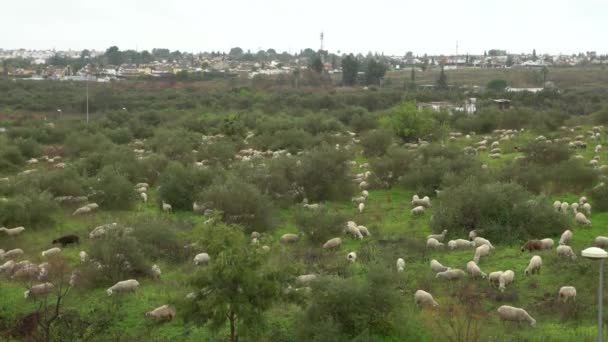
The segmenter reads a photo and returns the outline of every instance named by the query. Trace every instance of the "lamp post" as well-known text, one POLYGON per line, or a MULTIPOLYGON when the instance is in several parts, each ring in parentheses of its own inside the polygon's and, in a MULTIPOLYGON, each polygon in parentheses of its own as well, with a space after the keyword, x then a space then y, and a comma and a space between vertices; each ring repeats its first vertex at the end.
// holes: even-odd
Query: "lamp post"
POLYGON ((597 338, 598 342, 602 342, 603 338, 603 332, 602 334, 603 324, 602 312, 603 300, 603 277, 604 259, 608 257, 608 253, 604 250, 600 248, 595 247, 591 247, 582 251, 581 254, 584 257, 595 260, 599 260, 599 274, 598 297, 598 333, 597 338))
POLYGON ((57 111, 59 115, 59 120, 61 120, 62 116, 62 110, 61 109, 57 109, 57 111))

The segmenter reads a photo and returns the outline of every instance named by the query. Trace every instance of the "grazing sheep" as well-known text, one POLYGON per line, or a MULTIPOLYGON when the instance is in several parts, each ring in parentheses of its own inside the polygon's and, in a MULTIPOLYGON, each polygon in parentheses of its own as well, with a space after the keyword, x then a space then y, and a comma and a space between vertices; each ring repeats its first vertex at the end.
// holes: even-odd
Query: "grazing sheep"
POLYGON ((253 239, 259 239, 261 238, 261 234, 259 232, 255 231, 251 233, 250 238, 253 239))
POLYGON ((427 196, 426 196, 422 198, 418 198, 417 195, 415 195, 416 197, 413 198, 411 202, 411 205, 415 207, 418 206, 422 206, 426 208, 430 208, 431 207, 430 198, 427 196))
POLYGON ((113 296, 111 295, 115 292, 132 292, 136 290, 139 286, 139 282, 137 280, 133 279, 128 279, 130 280, 120 281, 118 282, 114 285, 106 290, 108 296, 113 296))
POLYGON ((362 195, 366 200, 369 196, 369 192, 367 190, 363 190, 361 194, 362 194, 362 195))
POLYGON ((365 204, 363 203, 359 203, 358 208, 359 213, 362 213, 365 207, 365 204))
POLYGON ((144 203, 147 203, 148 199, 147 194, 145 192, 141 192, 143 193, 140 193, 140 197, 144 203))
POLYGON ((444 266, 436 260, 434 259, 430 261, 431 270, 436 273, 440 272, 444 272, 452 269, 449 267, 444 266))
POLYGON ((57 243, 61 244, 63 248, 70 244, 79 244, 79 238, 77 235, 71 234, 70 235, 66 235, 56 239, 52 241, 52 244, 57 244, 57 243))
POLYGON ((500 276, 499 277, 499 290, 503 293, 506 288, 506 286, 511 284, 513 282, 515 274, 512 270, 509 270, 502 272, 500 276))
POLYGON ((571 230, 567 230, 562 233, 562 234, 559 241, 559 245, 568 245, 570 242, 573 236, 573 234, 571 230))
POLYGON ((471 230, 468 235, 470 240, 473 241, 478 235, 477 236, 477 231, 475 230, 471 230))
POLYGON ((560 211, 561 209, 561 202, 557 200, 553 203, 553 207, 555 211, 560 211))
POLYGON ((590 216, 591 214, 591 205, 587 202, 582 205, 582 208, 585 212, 587 216, 590 216))
POLYGON ((466 266, 466 269, 469 274, 474 278, 478 278, 480 277, 484 279, 487 277, 487 273, 482 272, 478 265, 473 261, 469 261, 466 266))
POLYGON ((602 248, 607 248, 608 246, 608 237, 602 236, 597 236, 594 241, 595 242, 595 246, 602 248))
POLYGON ((32 286, 30 289, 24 292, 24 298, 27 299, 31 297, 36 297, 45 296, 49 294, 54 290, 54 285, 51 283, 47 282, 42 284, 32 286))
POLYGON ((403 258, 398 258, 396 262, 397 270, 399 272, 403 272, 405 267, 405 262, 403 258))
POLYGON ((439 272, 437 273, 435 278, 442 278, 448 280, 459 280, 465 277, 465 273, 463 270, 457 269, 451 269, 453 270, 448 270, 443 272, 439 272))
POLYGON ((429 306, 436 307, 440 305, 436 302, 431 294, 425 291, 421 290, 417 290, 415 293, 415 301, 416 305, 420 307, 425 306, 429 306))
POLYGON ((10 229, 4 228, 0 228, 0 231, 4 231, 6 234, 7 235, 13 237, 18 235, 22 233, 26 229, 23 227, 17 227, 15 228, 10 229))
POLYGON ((587 204, 587 198, 584 196, 583 196, 579 198, 579 205, 581 206, 585 204, 586 202, 587 204))
POLYGON ((473 240, 476 248, 477 247, 484 245, 488 245, 490 249, 494 249, 494 247, 490 242, 490 241, 484 238, 480 237, 475 237, 473 240))
POLYGON ((549 238, 547 238, 540 240, 541 242, 541 246, 543 250, 546 249, 550 249, 553 247, 554 243, 554 241, 553 240, 549 238))
POLYGON ((437 239, 433 238, 429 238, 426 244, 427 248, 431 248, 433 249, 440 248, 444 247, 444 244, 438 241, 437 239))
POLYGON ((352 263, 356 262, 357 256, 356 252, 351 252, 347 254, 347 260, 352 263))
POLYGON ((147 183, 137 183, 135 186, 135 188, 143 188, 141 187, 149 188, 149 184, 147 183))
POLYGON ((571 297, 574 301, 576 297, 576 291, 575 287, 571 286, 564 286, 560 288, 558 295, 558 300, 564 300, 562 301, 567 302, 571 297))
POLYGON ((22 249, 16 248, 18 249, 13 249, 5 252, 0 255, 0 259, 10 258, 14 258, 20 256, 24 254, 24 252, 22 249))
POLYGON ((503 271, 494 271, 496 272, 491 272, 488 277, 488 280, 490 284, 490 286, 495 286, 500 283, 500 276, 502 275, 503 271))
POLYGON ((362 235, 365 236, 371 236, 371 234, 367 228, 367 227, 361 225, 357 226, 357 227, 362 235))
POLYGON ((566 202, 562 202, 561 207, 561 212, 563 213, 567 213, 567 212, 569 208, 569 204, 566 202))
POLYGON ((170 321, 174 318, 176 314, 176 310, 168 305, 165 304, 151 311, 145 313, 144 315, 146 318, 150 318, 157 321, 163 320, 167 320, 170 321))
POLYGON ((2 265, 0 267, 0 273, 6 272, 7 274, 11 275, 16 264, 13 260, 9 260, 2 265))
POLYGON ((23 264, 23 266, 19 268, 19 265, 15 265, 14 272, 11 278, 13 279, 26 280, 32 280, 37 279, 40 273, 40 269, 39 269, 38 265, 33 264, 29 262, 23 264))
POLYGON ((171 213, 172 211, 172 206, 169 204, 163 201, 162 202, 162 209, 164 212, 168 212, 171 213))
POLYGON ((470 241, 462 239, 458 239, 456 240, 450 240, 448 243, 448 248, 451 250, 462 248, 467 248, 476 246, 475 245, 474 241, 470 241))
POLYGON ((42 257, 50 257, 54 255, 59 254, 61 251, 61 249, 57 247, 55 247, 44 251, 41 253, 42 257))
POLYGON ((332 238, 323 244, 323 249, 331 249, 338 248, 341 246, 342 242, 343 241, 339 238, 332 238))
POLYGON ((283 244, 295 243, 296 242, 300 239, 301 235, 301 233, 297 234, 293 234, 289 233, 281 236, 280 241, 283 244))
POLYGON ((308 284, 312 281, 316 280, 317 279, 317 275, 315 274, 304 274, 306 275, 301 275, 297 277, 295 282, 296 286, 303 286, 308 284))
POLYGON ((531 326, 536 326, 536 320, 529 315, 524 309, 514 307, 506 305, 501 305, 497 310, 499 316, 502 321, 513 321, 518 322, 525 321, 529 322, 531 326))
POLYGON ((109 223, 111 224, 107 224, 95 227, 90 233, 89 236, 90 239, 96 239, 100 238, 106 234, 106 232, 116 227, 117 227, 117 223, 109 223))
POLYGON ((206 253, 200 253, 196 255, 193 260, 195 265, 204 264, 205 264, 209 263, 210 259, 210 256, 206 253))
POLYGON ((521 252, 527 251, 531 252, 537 250, 541 250, 543 246, 541 241, 536 239, 532 240, 528 240, 521 248, 521 252))
POLYGON ((100 206, 96 203, 91 203, 86 205, 86 207, 90 208, 93 211, 97 210, 99 207, 100 206))
POLYGON ((80 251, 79 254, 80 261, 81 263, 85 263, 88 259, 88 254, 84 251, 80 251))
POLYGON ((575 219, 576 222, 581 225, 591 225, 591 221, 582 213, 580 212, 576 214, 575 219))
POLYGON ((316 203, 314 204, 310 204, 306 203, 302 205, 304 206, 303 207, 308 209, 315 210, 319 209, 320 208, 320 204, 316 203))
POLYGON ((358 203, 362 203, 366 201, 366 198, 362 196, 360 197, 354 197, 350 200, 353 202, 358 203))
POLYGON ((577 256, 576 255, 570 246, 565 245, 561 245, 557 247, 556 251, 558 256, 561 257, 571 258, 572 260, 576 260, 577 256))
POLYGON ((145 193, 147 192, 147 188, 145 187, 139 187, 141 188, 137 188, 136 191, 136 192, 140 194, 145 193))
POLYGON ((414 215, 420 215, 424 214, 425 210, 425 207, 423 206, 418 206, 412 209, 411 210, 411 214, 414 215))
POLYGON ((365 190, 367 190, 369 187, 369 183, 365 181, 363 181, 359 183, 359 185, 360 189, 365 190))
POLYGON ((542 260, 540 256, 536 255, 531 258, 531 259, 524 273, 526 275, 528 275, 536 273, 540 273, 540 271, 542 264, 542 260))
POLYGON ((449 230, 443 230, 441 234, 432 234, 427 236, 427 240, 433 238, 441 242, 443 242, 448 231, 449 230))
POLYGON ((350 234, 355 238, 362 239, 363 239, 363 235, 358 227, 359 226, 348 225, 347 226, 344 231, 345 233, 350 234))
POLYGON ((479 264, 480 258, 483 257, 488 256, 490 253, 490 249, 489 245, 485 244, 476 248, 476 249, 473 261, 475 261, 476 264, 479 264))
POLYGON ((160 277, 162 273, 160 268, 157 264, 153 264, 153 265, 150 270, 150 274, 152 278, 157 280, 161 278, 160 277))
POLYGON ((92 210, 90 207, 86 206, 76 209, 72 214, 72 216, 75 216, 87 214, 92 212, 92 210))
POLYGON ((570 206, 574 215, 578 212, 579 204, 577 203, 572 203, 570 206))

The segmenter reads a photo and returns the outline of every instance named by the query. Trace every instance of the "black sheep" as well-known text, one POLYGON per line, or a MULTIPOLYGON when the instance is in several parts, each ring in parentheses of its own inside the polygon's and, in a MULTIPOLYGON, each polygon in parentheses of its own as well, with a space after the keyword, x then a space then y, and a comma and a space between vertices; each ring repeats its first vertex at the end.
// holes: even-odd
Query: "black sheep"
POLYGON ((79 244, 79 237, 76 235, 70 234, 72 235, 66 235, 52 241, 52 244, 56 244, 59 243, 64 247, 69 244, 75 244, 73 243, 79 244))

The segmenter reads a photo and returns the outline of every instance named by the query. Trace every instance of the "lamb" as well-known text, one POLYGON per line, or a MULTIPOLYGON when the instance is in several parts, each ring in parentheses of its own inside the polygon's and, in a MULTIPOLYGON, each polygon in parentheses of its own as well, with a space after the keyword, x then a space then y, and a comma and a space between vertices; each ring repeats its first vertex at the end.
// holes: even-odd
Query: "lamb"
POLYGON ((499 316, 502 321, 517 321, 515 322, 525 321, 529 322, 531 326, 536 326, 536 320, 529 315, 524 309, 514 307, 506 305, 501 305, 497 310, 499 316))
POLYGON ((363 239, 363 235, 357 226, 349 225, 348 224, 344 231, 346 233, 350 234, 355 238, 363 239))
POLYGON ((429 306, 436 307, 440 305, 436 302, 431 294, 425 291, 421 290, 417 290, 415 293, 415 301, 416 305, 421 306, 429 306))
POLYGON ((466 266, 466 269, 469 274, 474 278, 476 278, 480 277, 484 279, 488 276, 487 275, 486 273, 482 272, 478 265, 473 261, 469 261, 466 266))
POLYGON ((362 213, 365 207, 365 204, 363 203, 359 203, 358 208, 359 213, 362 213))
POLYGON ((604 248, 608 247, 608 237, 602 236, 597 236, 594 241, 595 242, 595 246, 602 248, 604 248))
POLYGON ((581 225, 591 225, 591 221, 581 212, 578 212, 575 217, 576 224, 577 223, 581 225))
POLYGON ((9 260, 2 265, 0 267, 0 273, 6 272, 7 274, 11 275, 16 264, 13 260, 9 260))
POLYGON ((21 227, 11 228, 13 229, 4 228, 0 228, 0 231, 4 231, 8 236, 14 237, 21 234, 25 229, 24 227, 20 226, 21 227))
POLYGON ((496 272, 491 272, 488 277, 488 280, 491 286, 495 286, 495 285, 500 283, 500 278, 503 273, 503 271, 494 271, 496 272))
POLYGON ((54 290, 54 285, 51 283, 47 282, 42 284, 32 286, 30 289, 24 292, 24 298, 27 299, 31 297, 34 297, 45 296, 49 294, 54 290))
POLYGON ((425 210, 425 207, 423 206, 417 206, 411 210, 411 214, 414 215, 420 215, 424 214, 425 210))
POLYGON ((403 272, 405 267, 405 262, 403 258, 398 258, 396 262, 396 264, 398 272, 403 272))
POLYGON ((436 260, 434 259, 430 261, 431 270, 436 273, 440 272, 444 272, 452 269, 449 267, 444 266, 436 260))
POLYGON ((162 320, 166 320, 170 321, 174 318, 176 314, 176 310, 168 305, 165 304, 151 311, 145 313, 144 315, 146 318, 150 318, 157 321, 162 320))
POLYGON ((542 264, 542 260, 540 256, 536 255, 531 258, 531 259, 528 266, 523 274, 528 275, 536 273, 540 273, 540 271, 542 264))
POLYGON ((148 199, 147 194, 145 192, 141 192, 143 193, 140 193, 140 197, 144 203, 147 203, 148 199))
POLYGON ((415 195, 411 202, 412 206, 422 206, 426 208, 430 208, 431 207, 430 198, 427 196, 423 197, 422 199, 417 197, 417 195, 415 195))
POLYGON ((433 238, 429 238, 426 244, 427 248, 430 248, 435 249, 444 247, 444 243, 439 242, 437 239, 433 238))
POLYGON ((543 248, 542 242, 539 240, 535 239, 533 240, 529 240, 522 246, 521 251, 522 252, 526 251, 526 250, 530 252, 537 250, 542 250, 543 248))
POLYGON ((459 280, 465 277, 465 273, 463 270, 457 269, 451 269, 453 270, 448 270, 443 272, 439 272, 436 274, 436 278, 443 278, 447 280, 459 280))
POLYGON ((563 202, 561 205, 561 212, 563 213, 567 213, 569 206, 570 205, 566 202, 563 202))
POLYGON ((283 244, 288 244, 297 242, 300 238, 301 237, 301 233, 297 234, 293 234, 289 233, 281 236, 280 241, 283 244))
POLYGON ((571 230, 567 230, 562 233, 562 234, 559 241, 559 245, 568 245, 570 242, 573 236, 573 234, 571 230))
POLYGON ((553 247, 554 243, 554 241, 553 240, 549 238, 547 238, 540 240, 541 242, 541 246, 543 250, 546 249, 550 249, 553 247))
POLYGON ((77 216, 87 214, 92 212, 92 210, 90 207, 86 206, 76 209, 72 214, 72 216, 77 216))
POLYGON ((561 209, 561 202, 557 200, 553 203, 553 207, 555 211, 560 211, 561 209))
POLYGON ((52 244, 57 244, 57 243, 61 244, 63 248, 70 244, 79 244, 79 238, 77 235, 71 234, 70 235, 66 235, 56 239, 52 241, 52 244))
POLYGON ((585 212, 587 216, 590 216, 591 214, 591 205, 587 202, 582 205, 582 208, 585 212))
POLYGON ((172 206, 169 204, 163 201, 162 202, 162 209, 164 212, 168 212, 171 213, 172 211, 172 206))
POLYGON ((490 249, 494 249, 494 247, 490 242, 490 241, 484 238, 480 237, 475 237, 473 240, 475 244, 475 247, 478 247, 484 245, 488 245, 490 249))
POLYGON ((88 259, 88 254, 84 251, 80 251, 79 254, 80 261, 81 263, 85 263, 88 259))
POLYGON ((432 234, 427 236, 427 240, 433 238, 441 242, 443 242, 448 231, 447 230, 443 230, 441 234, 432 234))
POLYGON ((16 248, 18 249, 13 249, 3 253, 4 254, 0 255, 0 259, 10 258, 14 258, 20 256, 24 254, 24 252, 22 249, 16 248))
POLYGON ((363 236, 371 236, 371 234, 367 228, 367 227, 359 225, 358 227, 357 225, 357 227, 363 236))
POLYGON ((575 287, 571 286, 564 286, 560 288, 558 295, 558 300, 564 300, 562 301, 567 302, 571 297, 574 301, 576 297, 576 291, 575 287))
POLYGON ((61 249, 57 247, 55 247, 50 249, 49 249, 42 252, 41 255, 44 257, 51 257, 51 256, 59 254, 61 251, 61 249))
POLYGON ((473 241, 478 235, 477 236, 477 231, 475 230, 471 230, 468 235, 470 240, 473 241))
POLYGON ((160 277, 162 273, 160 268, 157 264, 153 264, 153 265, 150 269, 150 274, 152 278, 157 280, 161 278, 160 277))
POLYGON ((301 275, 297 277, 295 282, 297 286, 303 286, 308 284, 312 281, 316 280, 317 279, 317 275, 315 274, 304 274, 306 275, 301 275))
POLYGON ((483 257, 488 256, 490 253, 490 249, 489 245, 484 244, 476 248, 476 249, 473 261, 475 261, 476 264, 479 264, 480 258, 483 257))
POLYGON ((506 286, 512 283, 514 279, 515 274, 512 270, 509 270, 502 272, 500 276, 499 277, 499 289, 502 293, 505 290, 506 286))
POLYGON ((571 207, 573 213, 575 216, 578 211, 579 205, 578 203, 577 203, 572 203, 570 207, 571 207))
POLYGON ((120 281, 118 282, 114 285, 106 290, 108 296, 112 296, 114 292, 133 292, 139 287, 139 283, 137 280, 133 279, 128 279, 130 280, 120 281))
POLYGON ((448 243, 448 248, 451 250, 462 248, 473 247, 476 245, 473 241, 470 241, 462 239, 458 239, 456 240, 450 240, 448 243))
POLYGON ((572 260, 576 260, 577 256, 576 255, 570 246, 565 245, 561 245, 557 247, 556 251, 558 256, 561 257, 571 258, 572 260))
POLYGON ((339 238, 332 238, 323 244, 323 249, 331 249, 338 248, 341 246, 342 242, 343 241, 339 238))
POLYGON ((195 265, 203 264, 207 264, 210 260, 210 256, 206 253, 200 253, 196 255, 193 260, 195 265))
POLYGON ((347 254, 347 260, 352 263, 356 262, 357 256, 356 252, 351 252, 347 254))

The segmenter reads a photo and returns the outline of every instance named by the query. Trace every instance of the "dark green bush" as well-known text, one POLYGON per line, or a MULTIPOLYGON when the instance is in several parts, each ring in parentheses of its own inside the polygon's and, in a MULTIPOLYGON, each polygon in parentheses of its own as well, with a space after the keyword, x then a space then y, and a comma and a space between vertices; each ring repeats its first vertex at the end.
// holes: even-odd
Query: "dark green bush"
POLYGON ((595 187, 591 190, 590 195, 593 205, 593 209, 599 211, 604 211, 608 210, 608 187, 604 184, 595 187))
POLYGON ((0 226, 10 227, 21 226, 28 228, 48 228, 55 223, 53 216, 58 207, 53 198, 48 192, 28 191, 27 192, 5 200, 0 201, 0 226))
POLYGON ((18 138, 14 140, 14 144, 18 147, 22 155, 27 159, 41 156, 42 148, 38 142, 33 139, 29 138, 23 139, 25 138, 18 138))
POLYGON ((318 245, 323 243, 331 238, 342 235, 347 220, 344 214, 335 211, 331 211, 324 207, 314 210, 304 208, 297 210, 294 216, 296 225, 308 238, 312 243, 318 245))
POLYGON ((324 145, 311 151, 302 158, 300 166, 298 170, 298 183, 303 187, 306 197, 312 201, 317 201, 333 199, 345 199, 350 197, 354 192, 354 186, 349 176, 349 168, 348 163, 352 158, 352 153, 343 149, 337 150, 333 147, 328 145, 324 145))
POLYGON ((233 160, 235 156, 239 149, 239 146, 233 141, 229 138, 223 138, 214 141, 208 142, 202 145, 199 150, 198 156, 200 160, 205 160, 209 164, 213 165, 217 165, 228 166, 233 160))
POLYGON ((566 144, 550 144, 543 141, 533 141, 522 147, 520 151, 524 154, 525 158, 522 162, 527 163, 536 164, 544 166, 553 165, 569 159, 571 155, 571 153, 566 144))
POLYGON ((179 163, 175 162, 171 162, 165 169, 159 178, 159 192, 160 196, 159 200, 169 203, 175 209, 188 210, 192 210, 192 205, 197 193, 212 182, 213 170, 197 170, 185 167, 179 163))
POLYGON ((139 243, 142 253, 147 257, 156 260, 160 258, 167 258, 176 261, 183 261, 186 256, 184 248, 184 243, 178 239, 179 228, 191 228, 191 226, 182 221, 159 218, 149 218, 139 217, 131 226, 133 229, 132 235, 139 243))
POLYGON ((85 195, 84 184, 85 184, 84 180, 77 173, 75 169, 72 168, 53 170, 39 174, 39 188, 48 191, 56 197, 59 196, 80 196, 85 195))
POLYGON ((113 168, 107 166, 99 173, 99 183, 97 186, 100 191, 99 205, 105 208, 111 209, 128 210, 133 206, 138 198, 131 182, 124 176, 119 173, 113 168))
POLYGON ((413 160, 413 153, 404 148, 396 147, 388 148, 386 155, 376 158, 370 160, 370 165, 373 177, 373 185, 390 188, 407 172, 413 160))
POLYGON ((0 146, 0 170, 12 172, 17 170, 25 163, 25 159, 21 153, 18 147, 11 145, 0 146))
POLYGON ((120 127, 118 128, 110 129, 106 131, 106 134, 111 141, 116 144, 126 144, 130 142, 133 138, 133 135, 128 127, 120 127))
POLYGON ((391 131, 384 129, 379 129, 366 132, 362 137, 360 142, 363 149, 363 152, 366 157, 375 157, 384 155, 391 144, 393 139, 393 135, 391 131))

